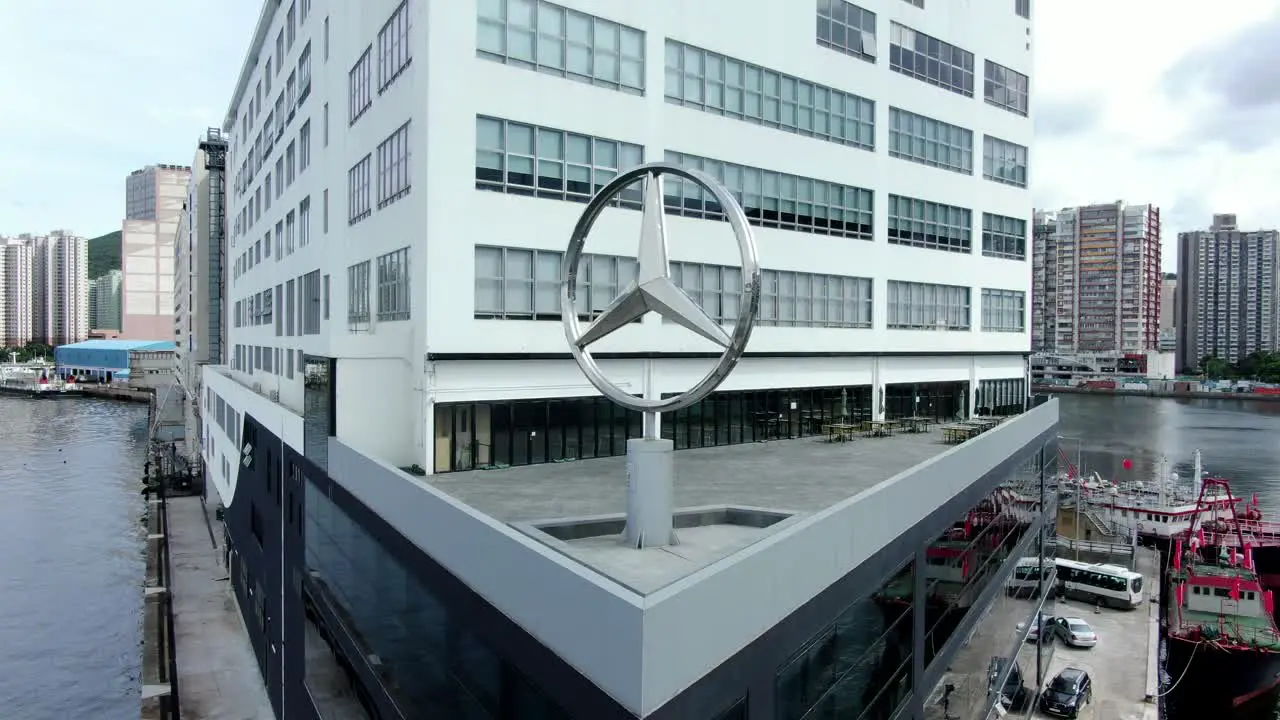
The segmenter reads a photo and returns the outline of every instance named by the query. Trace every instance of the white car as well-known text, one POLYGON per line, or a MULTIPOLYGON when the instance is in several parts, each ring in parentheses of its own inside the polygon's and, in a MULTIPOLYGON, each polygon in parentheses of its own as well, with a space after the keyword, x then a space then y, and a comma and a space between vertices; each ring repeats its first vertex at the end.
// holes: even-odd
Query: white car
POLYGON ((1054 635, 1054 621, 1058 618, 1041 612, 1030 621, 1030 629, 1027 630, 1028 622, 1019 623, 1016 627, 1016 631, 1019 635, 1025 631, 1027 632, 1026 640, 1029 642, 1034 642, 1040 639, 1041 628, 1045 633, 1044 642, 1051 642, 1054 635))
POLYGON ((1097 636, 1093 628, 1084 619, 1071 617, 1053 618, 1053 631, 1065 642, 1072 647, 1089 648, 1094 647, 1097 642, 1097 636))

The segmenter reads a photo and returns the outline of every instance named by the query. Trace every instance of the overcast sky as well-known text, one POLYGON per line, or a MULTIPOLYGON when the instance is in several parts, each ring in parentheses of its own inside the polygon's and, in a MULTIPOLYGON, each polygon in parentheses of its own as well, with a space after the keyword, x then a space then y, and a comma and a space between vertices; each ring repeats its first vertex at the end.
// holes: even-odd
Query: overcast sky
MULTIPOLYGON (((1237 212, 1244 227, 1280 226, 1280 148, 1274 128, 1280 128, 1280 0, 1219 0, 1210 6, 1188 0, 1033 0, 1036 66, 1031 79, 1038 136, 1029 161, 1035 206, 1053 208, 1099 201, 1152 202, 1163 208, 1166 268, 1174 269, 1176 232, 1208 224, 1212 212, 1237 212)), ((0 0, 0 212, 0 235, 64 227, 92 237, 118 228, 123 215, 125 174, 148 163, 190 164, 197 140, 207 126, 220 124, 261 5, 255 0, 0 0)), ((1004 3, 1012 6, 1014 0, 928 0, 932 2, 1004 3)))

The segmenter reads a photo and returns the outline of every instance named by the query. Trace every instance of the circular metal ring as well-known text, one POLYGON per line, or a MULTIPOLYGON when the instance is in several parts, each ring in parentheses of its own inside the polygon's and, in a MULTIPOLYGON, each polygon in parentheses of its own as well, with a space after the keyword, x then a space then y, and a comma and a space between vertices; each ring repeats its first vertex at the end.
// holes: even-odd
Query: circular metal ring
MULTIPOLYGON (((761 286, 761 272, 754 237, 742 207, 724 185, 707 173, 663 162, 642 165, 620 174, 593 196, 577 223, 562 261, 561 312, 565 334, 571 353, 587 378, 601 393, 623 407, 640 412, 670 412, 693 405, 704 398, 722 383, 741 358, 753 329, 759 309, 761 286), (696 183, 716 198, 737 239, 742 265, 742 298, 737 320, 725 349, 715 366, 693 387, 681 394, 665 399, 648 399, 635 396, 620 388, 605 377, 589 348, 580 346, 582 332, 576 310, 577 278, 585 241, 596 220, 609 202, 637 180, 645 179, 646 187, 642 194, 646 204, 655 202, 646 185, 664 174, 674 175, 696 183)), ((657 193, 658 208, 643 208, 665 219, 664 197, 657 193)), ((668 279, 670 271, 668 266, 662 269, 668 279)), ((665 244, 665 236, 658 238, 665 244)))

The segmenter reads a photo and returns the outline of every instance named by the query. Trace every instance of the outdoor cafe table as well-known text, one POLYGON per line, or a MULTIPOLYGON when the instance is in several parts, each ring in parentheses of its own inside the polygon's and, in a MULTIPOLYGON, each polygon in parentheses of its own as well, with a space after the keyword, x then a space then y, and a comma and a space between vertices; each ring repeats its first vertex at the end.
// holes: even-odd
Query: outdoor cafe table
POLYGON ((827 442, 838 441, 852 440, 858 428, 858 425, 843 423, 830 423, 828 424, 823 424, 821 428, 827 442))

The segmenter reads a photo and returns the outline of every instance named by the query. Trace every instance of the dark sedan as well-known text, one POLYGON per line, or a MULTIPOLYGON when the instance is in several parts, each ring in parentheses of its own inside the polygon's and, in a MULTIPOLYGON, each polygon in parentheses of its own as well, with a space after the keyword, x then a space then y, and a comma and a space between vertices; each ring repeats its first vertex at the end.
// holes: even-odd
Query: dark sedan
POLYGON ((1066 668, 1051 680, 1041 696, 1039 702, 1040 710, 1044 713, 1072 718, 1076 718, 1093 696, 1091 679, 1087 672, 1078 668, 1066 668))

